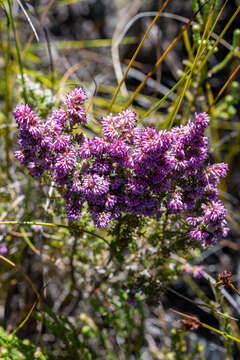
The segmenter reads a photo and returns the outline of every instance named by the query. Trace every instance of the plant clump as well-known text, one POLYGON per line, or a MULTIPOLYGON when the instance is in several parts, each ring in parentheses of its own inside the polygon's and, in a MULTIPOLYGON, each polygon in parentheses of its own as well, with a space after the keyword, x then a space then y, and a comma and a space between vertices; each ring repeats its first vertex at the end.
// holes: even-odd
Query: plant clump
POLYGON ((101 119, 102 136, 90 139, 75 129, 87 123, 87 115, 83 104, 87 97, 82 88, 77 88, 66 96, 61 108, 54 110, 46 120, 39 118, 27 104, 16 107, 14 114, 19 130, 18 141, 21 149, 14 154, 20 162, 27 167, 34 177, 46 176, 57 184, 60 193, 65 200, 67 218, 76 222, 81 215, 83 204, 87 203, 88 210, 97 228, 107 228, 112 219, 117 219, 121 214, 126 213, 161 218, 162 214, 178 214, 184 217, 189 227, 188 234, 190 238, 200 241, 205 245, 211 244, 228 234, 225 217, 226 210, 218 197, 218 185, 221 177, 226 175, 227 165, 223 163, 209 165, 208 140, 203 134, 210 121, 206 113, 195 114, 194 119, 185 125, 174 127, 169 131, 157 130, 149 127, 145 128, 138 126, 136 114, 129 109, 115 116, 111 114, 101 119))

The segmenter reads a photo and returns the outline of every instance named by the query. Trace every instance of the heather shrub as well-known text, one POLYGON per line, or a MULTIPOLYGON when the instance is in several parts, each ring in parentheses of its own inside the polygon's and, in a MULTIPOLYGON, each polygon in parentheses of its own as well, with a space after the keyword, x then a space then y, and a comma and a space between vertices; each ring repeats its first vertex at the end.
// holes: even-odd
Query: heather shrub
POLYGON ((102 137, 87 138, 78 126, 87 123, 87 116, 83 106, 86 96, 83 90, 77 88, 67 95, 63 103, 67 107, 57 109, 46 119, 40 119, 28 105, 21 105, 15 109, 14 114, 19 130, 19 143, 22 149, 14 154, 23 165, 27 166, 31 174, 36 177, 44 176, 48 182, 54 181, 66 203, 66 216, 73 221, 78 220, 85 202, 88 210, 97 228, 109 227, 111 219, 117 219, 126 214, 155 217, 161 223, 163 218, 172 231, 171 219, 174 214, 174 228, 183 221, 189 224, 181 235, 189 243, 194 239, 208 245, 227 235, 228 229, 226 225, 224 206, 218 198, 218 185, 221 177, 226 175, 227 165, 223 163, 212 165, 208 164, 208 140, 203 135, 204 129, 208 126, 209 120, 206 113, 195 114, 194 121, 189 121, 186 126, 174 127, 169 131, 157 131, 152 128, 138 128, 136 114, 130 110, 123 111, 116 116, 111 114, 101 119, 102 137))
POLYGON ((182 14, 175 13, 170 1, 154 2, 158 12, 145 12, 150 2, 133 2, 124 14, 137 13, 122 26, 121 6, 128 6, 126 1, 50 1, 35 25, 35 16, 42 11, 42 0, 34 11, 28 2, 7 0, 0 3, 3 16, 0 20, 0 75, 0 226, 1 292, 0 305, 0 359, 65 359, 188 360, 209 359, 211 348, 218 359, 237 359, 239 355, 238 303, 237 260, 239 226, 237 157, 239 146, 239 61, 240 31, 236 29, 240 6, 217 0, 182 2, 182 14), (111 16, 119 16, 114 34, 103 40, 104 31, 112 26, 111 16), (49 11, 48 23, 59 22, 59 29, 44 24, 44 20, 49 11), (73 22, 70 33, 65 32, 68 26, 63 17, 73 22), (86 31, 89 21, 94 23, 91 31, 86 31), (30 38, 22 31, 28 25, 30 38), (151 47, 153 42, 156 47, 156 60, 151 47), (138 47, 140 27, 143 37, 138 47), (174 26, 163 30, 168 21, 174 26), (44 45, 48 52, 48 58, 43 51, 44 45), (62 30, 64 35, 56 40, 62 30), (177 21, 185 25, 176 26, 177 21), (106 29, 100 27, 106 22, 106 29))

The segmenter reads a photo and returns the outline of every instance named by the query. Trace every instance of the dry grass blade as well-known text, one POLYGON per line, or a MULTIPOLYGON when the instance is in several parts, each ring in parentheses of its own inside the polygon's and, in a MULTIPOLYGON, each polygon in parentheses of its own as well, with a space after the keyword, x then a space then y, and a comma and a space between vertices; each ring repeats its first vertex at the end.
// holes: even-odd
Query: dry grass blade
POLYGON ((188 29, 190 25, 196 17, 197 14, 204 5, 202 5, 202 6, 198 11, 198 12, 194 14, 188 22, 188 23, 182 26, 182 29, 180 33, 179 33, 161 56, 154 65, 153 70, 149 71, 145 78, 139 85, 133 94, 130 98, 125 106, 125 109, 130 106, 138 94, 144 86, 149 78, 154 74, 158 67, 162 62, 170 51, 172 49, 182 36, 184 32, 188 29))
POLYGON ((58 95, 62 93, 64 86, 66 82, 71 75, 72 74, 77 70, 82 67, 92 62, 90 61, 81 61, 83 62, 77 63, 72 66, 65 72, 60 81, 58 93, 58 95))
POLYGON ((86 109, 86 114, 87 114, 96 96, 98 90, 98 86, 96 81, 93 75, 88 71, 89 74, 92 79, 92 80, 94 84, 94 90, 93 95, 92 95, 90 100, 86 109))
POLYGON ((196 319, 196 317, 192 316, 189 315, 178 311, 174 309, 170 308, 171 311, 177 314, 187 318, 190 320, 196 319))
POLYGON ((13 267, 19 271, 23 276, 28 283, 29 284, 36 295, 37 297, 40 296, 38 291, 37 290, 35 286, 29 277, 20 267, 10 260, 4 256, 2 255, 0 255, 0 259, 1 259, 9 265, 13 267))
POLYGON ((226 88, 231 82, 237 73, 240 69, 240 64, 239 64, 232 73, 219 92, 210 105, 208 111, 209 112, 211 111, 212 107, 218 100, 226 88))
POLYGON ((0 259, 1 259, 5 262, 12 266, 12 267, 16 267, 16 264, 14 263, 13 262, 2 255, 0 255, 0 259))
POLYGON ((30 27, 32 28, 34 36, 35 36, 37 41, 39 41, 39 38, 36 30, 27 12, 23 6, 20 0, 17 0, 17 2, 22 10, 26 18, 29 23, 30 27))
POLYGON ((168 4, 169 0, 166 0, 163 4, 161 8, 158 12, 157 14, 148 28, 141 41, 129 63, 126 70, 125 71, 123 76, 115 91, 111 102, 109 108, 109 113, 115 101, 119 91, 128 73, 128 72, 132 65, 144 42, 146 39, 152 28, 156 22, 160 15, 168 4))

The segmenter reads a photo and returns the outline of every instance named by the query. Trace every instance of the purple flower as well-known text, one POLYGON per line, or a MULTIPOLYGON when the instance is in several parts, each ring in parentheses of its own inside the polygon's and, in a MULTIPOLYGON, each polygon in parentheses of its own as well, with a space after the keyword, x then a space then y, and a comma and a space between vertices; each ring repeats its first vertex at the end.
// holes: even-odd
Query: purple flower
POLYGON ((126 300, 127 304, 135 308, 137 304, 137 302, 135 294, 129 294, 129 295, 126 300))
POLYGON ((55 139, 52 145, 52 150, 54 151, 58 151, 63 150, 69 146, 70 144, 70 136, 62 135, 58 135, 55 139))
POLYGON ((103 139, 95 137, 91 142, 91 155, 93 156, 97 156, 101 155, 107 151, 108 147, 108 143, 103 139))
POLYGON ((101 228, 105 228, 109 226, 111 218, 111 213, 109 212, 104 212, 106 211, 95 214, 97 213, 92 214, 93 220, 96 226, 101 229, 101 228))
POLYGON ((123 140, 119 139, 120 140, 115 140, 111 145, 109 149, 110 154, 115 158, 121 158, 126 156, 128 152, 129 148, 123 140))
POLYGON ((194 125, 197 129, 198 128, 202 133, 203 131, 209 124, 209 118, 207 113, 205 112, 201 113, 195 113, 195 118, 194 125))
POLYGON ((96 173, 100 175, 104 174, 110 171, 112 168, 111 164, 107 161, 100 158, 97 158, 93 163, 91 167, 91 170, 96 173))
POLYGON ((175 168, 176 164, 176 159, 173 153, 169 152, 166 152, 162 158, 161 160, 163 164, 163 169, 164 167, 165 172, 168 172, 175 168))
POLYGON ((35 126, 33 125, 38 124, 39 120, 36 116, 34 112, 30 109, 29 105, 25 104, 27 105, 22 104, 22 105, 17 106, 14 111, 14 115, 16 123, 18 124, 19 128, 25 129, 29 129, 30 127, 31 126, 35 126))
POLYGON ((60 153, 56 158, 55 169, 55 173, 57 177, 62 177, 72 170, 76 161, 76 157, 75 150, 72 146, 69 146, 65 148, 64 152, 60 153))
POLYGON ((46 122, 45 125, 45 133, 53 137, 56 135, 60 135, 62 133, 63 129, 62 124, 55 119, 56 118, 49 117, 46 122))
POLYGON ((191 237, 196 240, 201 241, 204 243, 206 242, 208 235, 209 234, 202 229, 198 227, 195 228, 189 232, 190 237, 191 237))
POLYGON ((111 210, 117 202, 117 196, 115 195, 109 195, 111 194, 107 195, 106 201, 105 204, 107 210, 111 210))
POLYGON ((117 138, 118 138, 118 133, 115 118, 112 114, 102 118, 101 122, 103 130, 103 137, 109 140, 113 140, 117 138))
POLYGON ((182 266, 182 271, 187 274, 190 274, 192 272, 192 268, 187 262, 186 264, 182 266))
POLYGON ((200 265, 202 266, 195 266, 193 272, 193 277, 197 279, 199 279, 203 277, 204 277, 204 266, 200 265))
POLYGON ((166 178, 160 183, 160 187, 161 191, 166 192, 167 192, 171 189, 172 185, 171 177, 170 179, 166 178))
POLYGON ((84 159, 87 159, 91 157, 92 155, 92 141, 90 140, 85 140, 81 146, 79 148, 78 152, 80 157, 84 159))
POLYGON ((139 194, 137 195, 143 194, 147 186, 147 183, 144 181, 140 179, 135 178, 131 178, 128 183, 127 185, 127 189, 134 194, 139 194))
POLYGON ((194 278, 199 279, 203 277, 204 275, 204 266, 200 265, 202 266, 193 266, 193 267, 187 263, 183 266, 182 267, 182 271, 186 273, 187 274, 192 274, 194 278))
POLYGON ((107 193, 109 189, 109 181, 105 178, 96 174, 86 174, 82 182, 81 191, 83 195, 92 200, 94 199, 94 196, 99 196, 103 195, 107 193))
POLYGON ((15 109, 14 113, 15 119, 19 127, 23 143, 24 144, 25 142, 25 145, 29 145, 35 141, 35 140, 39 140, 44 129, 43 125, 41 125, 40 119, 35 115, 34 111, 32 111, 28 105, 20 105, 15 109))
POLYGON ((70 190, 73 192, 75 192, 80 193, 81 189, 82 181, 81 171, 79 170, 73 172, 73 177, 71 186, 70 190))
POLYGON ((0 254, 4 255, 5 254, 8 252, 8 249, 4 243, 1 243, 0 246, 0 254))
POLYGON ((132 151, 131 160, 131 167, 135 169, 140 167, 142 163, 147 160, 147 155, 145 151, 141 148, 137 148, 132 151))
POLYGON ((26 164, 26 156, 24 152, 22 151, 16 151, 14 154, 15 156, 23 166, 24 165, 26 164))
POLYGON ((84 102, 87 98, 86 94, 83 89, 79 88, 75 88, 73 91, 66 96, 64 103, 68 108, 70 111, 72 108, 76 108, 83 105, 84 102))
POLYGON ((73 221, 77 221, 79 218, 81 214, 81 207, 80 207, 76 205, 70 204, 72 205, 67 204, 66 207, 66 214, 69 220, 73 221))
POLYGON ((125 110, 127 111, 123 111, 116 116, 115 119, 117 127, 120 131, 125 132, 123 131, 128 131, 134 128, 137 122, 136 113, 133 112, 129 109, 125 110))
POLYGON ((30 172, 32 176, 37 177, 41 177, 44 171, 44 170, 40 165, 33 161, 31 162, 29 162, 28 167, 30 172))
POLYGON ((54 142, 54 137, 51 135, 47 133, 45 133, 42 138, 40 143, 40 147, 44 150, 52 150, 52 149, 54 142))
POLYGON ((61 109, 56 109, 58 110, 53 110, 52 114, 51 115, 48 119, 49 122, 57 123, 61 126, 63 126, 66 122, 68 119, 68 115, 65 110, 61 109))
POLYGON ((115 190, 120 189, 118 188, 125 184, 125 180, 123 178, 115 177, 114 177, 111 182, 110 187, 111 185, 111 190, 115 190))
POLYGON ((76 89, 66 96, 66 98, 64 102, 67 107, 67 112, 69 121, 74 124, 85 124, 87 121, 85 109, 83 108, 83 104, 87 97, 84 91, 80 88, 74 88, 76 89))
POLYGON ((218 221, 220 221, 224 219, 226 210, 225 209, 223 205, 220 201, 213 201, 210 203, 206 204, 202 204, 202 208, 204 213, 204 219, 206 223, 208 222, 212 222, 214 223, 218 221))
POLYGON ((33 231, 37 232, 41 232, 43 230, 43 226, 39 225, 31 225, 31 227, 33 230, 33 231))
POLYGON ((225 177, 227 173, 228 167, 228 165, 224 163, 217 163, 219 164, 208 165, 208 166, 205 173, 206 181, 207 183, 211 182, 215 185, 217 186, 219 184, 220 178, 221 177, 225 177))
POLYGON ((184 207, 182 199, 182 195, 180 191, 176 191, 176 192, 171 194, 168 202, 167 203, 168 208, 173 212, 176 213, 180 212, 184 207))
POLYGON ((198 221, 197 220, 197 216, 195 215, 189 215, 186 220, 187 220, 188 223, 192 226, 196 226, 198 221))

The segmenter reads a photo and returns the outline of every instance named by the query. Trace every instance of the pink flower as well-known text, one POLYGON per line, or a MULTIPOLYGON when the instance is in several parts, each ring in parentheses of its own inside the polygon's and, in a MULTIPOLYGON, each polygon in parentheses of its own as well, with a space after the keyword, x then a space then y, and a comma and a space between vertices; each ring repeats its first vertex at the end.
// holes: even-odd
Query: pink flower
POLYGON ((193 273, 193 277, 198 279, 204 276, 204 266, 200 265, 202 266, 198 266, 194 267, 193 273))
POLYGON ((190 274, 192 272, 192 268, 187 262, 186 264, 182 266, 182 271, 188 274, 190 274))

